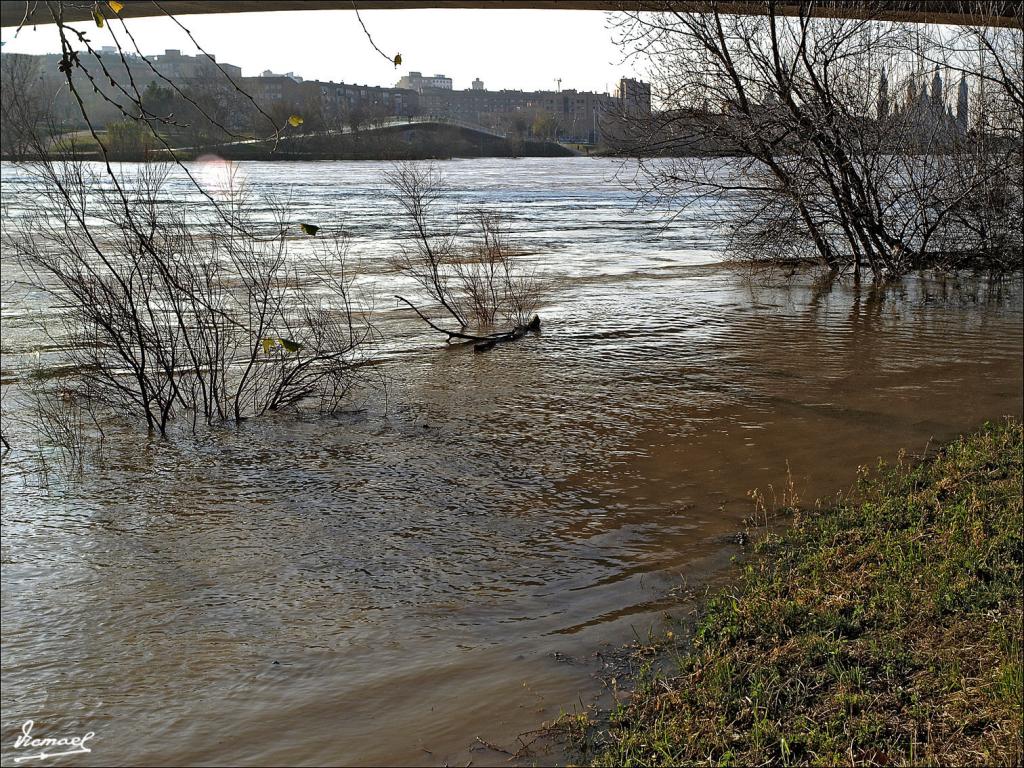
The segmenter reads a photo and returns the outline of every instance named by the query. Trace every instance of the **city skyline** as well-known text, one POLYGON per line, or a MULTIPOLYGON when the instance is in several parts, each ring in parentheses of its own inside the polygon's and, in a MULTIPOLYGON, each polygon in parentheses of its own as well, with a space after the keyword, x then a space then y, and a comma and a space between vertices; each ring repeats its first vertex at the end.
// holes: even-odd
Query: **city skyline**
MULTIPOLYGON (((270 111, 281 119, 292 114, 302 116, 302 123, 315 131, 338 126, 340 120, 349 130, 388 117, 411 118, 426 115, 476 127, 496 135, 566 140, 593 145, 601 142, 604 118, 610 115, 651 113, 651 90, 648 83, 621 77, 612 94, 571 89, 530 91, 521 89, 488 90, 482 80, 475 78, 470 89, 454 89, 452 79, 441 75, 425 76, 412 70, 392 86, 305 79, 292 72, 277 73, 267 70, 254 77, 244 76, 240 67, 226 60, 212 61, 207 56, 183 54, 179 49, 167 49, 161 54, 126 54, 112 45, 92 49, 109 81, 130 81, 143 97, 153 114, 189 113, 199 99, 220 116, 211 120, 221 130, 251 130, 256 115, 248 109, 251 103, 266 117, 270 111), (175 93, 180 85, 189 95, 176 103, 175 93), (234 98, 243 92, 251 102, 234 98), (230 79, 237 91, 226 85, 230 79)), ((53 94, 49 108, 54 118, 81 125, 80 108, 101 124, 120 120, 123 114, 117 93, 98 83, 96 92, 82 94, 78 102, 67 93, 60 73, 61 54, 3 53, 6 84, 17 90, 15 83, 29 84, 32 91, 53 94)), ((208 140, 202 120, 192 141, 208 140)))
MULTIPOLYGON (((227 62, 240 66, 247 77, 267 71, 290 72, 305 79, 393 86, 409 70, 451 76, 456 90, 468 89, 477 77, 490 89, 539 90, 574 89, 581 91, 610 92, 621 77, 643 77, 612 41, 609 14, 589 11, 439 10, 366 11, 360 15, 376 45, 388 55, 402 54, 402 66, 396 67, 374 49, 352 11, 304 11, 180 17, 206 51, 227 62), (572 56, 565 55, 571 44, 572 56)), ((168 18, 129 20, 129 28, 143 53, 152 54, 175 48, 187 55, 197 53, 186 34, 168 18)), ((12 30, 5 30, 4 53, 42 54, 59 52, 59 44, 52 26, 22 29, 16 38, 12 30)), ((90 24, 82 25, 94 47, 116 44, 110 28, 124 46, 130 46, 118 21, 101 30, 90 24)))

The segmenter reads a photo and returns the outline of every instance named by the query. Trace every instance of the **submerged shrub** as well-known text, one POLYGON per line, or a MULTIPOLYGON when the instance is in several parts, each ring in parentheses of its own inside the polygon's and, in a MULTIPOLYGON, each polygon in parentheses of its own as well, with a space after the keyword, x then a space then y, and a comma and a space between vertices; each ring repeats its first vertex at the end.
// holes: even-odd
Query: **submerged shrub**
POLYGON ((280 408, 308 405, 326 412, 338 407, 369 347, 374 331, 354 305, 351 274, 346 269, 347 241, 341 232, 308 237, 290 221, 289 212, 274 200, 262 201, 271 212, 270 221, 259 221, 249 192, 231 175, 211 207, 176 197, 167 189, 170 166, 145 163, 132 172, 103 176, 82 163, 42 161, 29 166, 37 199, 28 214, 4 225, 3 244, 36 286, 51 295, 57 321, 45 331, 61 345, 62 363, 75 372, 78 388, 88 390, 91 401, 138 419, 162 434, 175 418, 206 422, 255 416, 280 408), (297 238, 310 247, 299 258, 292 252, 297 238))

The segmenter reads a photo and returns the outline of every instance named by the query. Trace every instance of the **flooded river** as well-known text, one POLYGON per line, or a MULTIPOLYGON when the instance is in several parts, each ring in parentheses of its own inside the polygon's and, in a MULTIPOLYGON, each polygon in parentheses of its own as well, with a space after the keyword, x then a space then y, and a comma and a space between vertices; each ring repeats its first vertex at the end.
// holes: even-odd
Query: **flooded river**
MULTIPOLYGON (((379 163, 251 164, 242 167, 250 182, 286 188, 308 219, 345 222, 387 340, 380 352, 388 385, 361 392, 351 411, 328 419, 280 415, 161 441, 113 432, 79 476, 39 475, 37 441, 16 411, 27 365, 50 359, 34 325, 45 305, 9 282, 13 267, 4 262, 3 343, 4 429, 14 446, 2 463, 3 764, 12 764, 14 738, 29 718, 40 735, 96 734, 81 764, 505 765, 508 755, 487 750, 478 739, 516 751, 516 735, 591 701, 599 691, 600 653, 656 626, 674 591, 720 579, 739 548, 726 542, 753 510, 747 491, 785 485, 788 471, 805 503, 850 485, 858 465, 923 450, 987 419, 1022 414, 1022 286, 1019 278, 997 284, 915 277, 883 290, 845 285, 818 292, 808 278, 750 280, 721 264, 722 241, 708 211, 692 210, 661 232, 652 213, 634 209, 609 160, 463 160, 442 164, 459 206, 501 209, 549 283, 542 333, 484 354, 451 347, 387 301, 397 283, 383 263, 394 244, 394 211, 379 201, 379 163)), ((4 202, 17 201, 19 172, 4 164, 4 202)))

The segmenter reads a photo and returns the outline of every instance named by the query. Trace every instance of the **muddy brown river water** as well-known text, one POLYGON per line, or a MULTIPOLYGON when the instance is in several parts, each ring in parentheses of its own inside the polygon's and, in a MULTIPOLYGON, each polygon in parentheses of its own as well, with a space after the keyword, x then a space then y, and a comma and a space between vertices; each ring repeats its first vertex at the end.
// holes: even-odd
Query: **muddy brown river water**
MULTIPOLYGON (((720 581, 739 548, 725 541, 753 510, 748 491, 793 484, 806 503, 849 486, 859 465, 922 451, 988 419, 1022 414, 1022 282, 916 276, 883 289, 842 284, 821 292, 807 278, 750 280, 721 264, 722 241, 710 216, 694 210, 660 233, 617 184, 609 161, 575 160, 482 160, 444 163, 458 205, 502 209, 550 282, 542 333, 482 355, 451 348, 381 299, 375 307, 388 338, 380 352, 389 387, 363 391, 350 412, 328 418, 283 415, 161 441, 114 430, 81 474, 40 473, 38 439, 18 415, 18 392, 32 386, 26 368, 54 359, 34 328, 47 303, 13 283, 13 266, 4 262, 3 333, 4 430, 15 444, 2 466, 2 756, 13 765, 15 739, 27 719, 41 736, 95 732, 82 765, 384 765, 505 764, 508 756, 485 749, 476 738, 515 750, 516 735, 591 701, 599 692, 600 652, 656 628, 674 590, 720 581)), ((288 184, 296 201, 319 217, 341 216, 353 232, 353 255, 379 295, 390 296, 395 278, 383 268, 395 215, 378 201, 378 163, 244 164, 250 183, 288 184)), ((17 216, 19 171, 3 165, 3 195, 17 216)))

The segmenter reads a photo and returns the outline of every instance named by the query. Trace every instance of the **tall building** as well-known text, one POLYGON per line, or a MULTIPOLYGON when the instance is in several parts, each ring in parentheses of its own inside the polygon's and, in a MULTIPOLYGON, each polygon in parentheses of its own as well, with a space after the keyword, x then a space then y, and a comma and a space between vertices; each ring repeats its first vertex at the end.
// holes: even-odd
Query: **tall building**
POLYGON ((369 116, 389 116, 406 117, 416 114, 419 110, 419 97, 416 92, 408 89, 318 81, 308 81, 304 84, 308 98, 313 99, 319 98, 321 108, 326 117, 339 117, 361 110, 369 116))
POLYGON ((889 114, 888 79, 885 69, 883 68, 880 76, 877 101, 876 113, 878 120, 884 120, 888 118, 889 114))
POLYGON ((424 78, 424 87, 445 90, 452 90, 453 84, 452 79, 442 74, 437 74, 428 78, 424 78))
POLYGON ((432 77, 428 76, 423 76, 421 72, 415 71, 411 71, 401 78, 395 86, 402 89, 407 89, 422 93, 424 89, 434 89, 451 91, 453 86, 452 79, 443 74, 436 74, 432 77))
MULTIPOLYGON (((921 81, 921 74, 910 77, 907 82, 907 95, 904 105, 890 107, 886 102, 886 108, 892 117, 904 120, 922 134, 934 135, 938 132, 946 134, 966 133, 968 128, 968 85, 962 77, 959 87, 956 114, 945 101, 944 82, 939 68, 935 67, 929 84, 921 81)), ((883 117, 882 106, 882 93, 880 88, 879 99, 879 119, 883 117)))
POLYGON ((930 100, 935 104, 939 104, 943 102, 943 82, 937 65, 934 70, 931 86, 930 100))
POLYGON ((628 113, 651 114, 651 88, 649 83, 629 78, 621 78, 617 87, 615 96, 619 101, 623 110, 628 113))
MULTIPOLYGON (((146 57, 161 74, 172 80, 192 80, 217 77, 222 71, 234 79, 241 77, 241 67, 229 64, 217 64, 216 59, 213 55, 201 55, 193 56, 183 55, 179 49, 168 49, 161 55, 155 55, 146 57)), ((139 57, 133 57, 133 63, 141 69, 143 63, 139 57)), ((113 47, 105 47, 101 53, 105 59, 107 50, 113 47)))
POLYGON ((969 125, 969 115, 968 86, 965 78, 962 74, 959 85, 957 103, 956 120, 959 128, 962 133, 966 133, 969 125))

